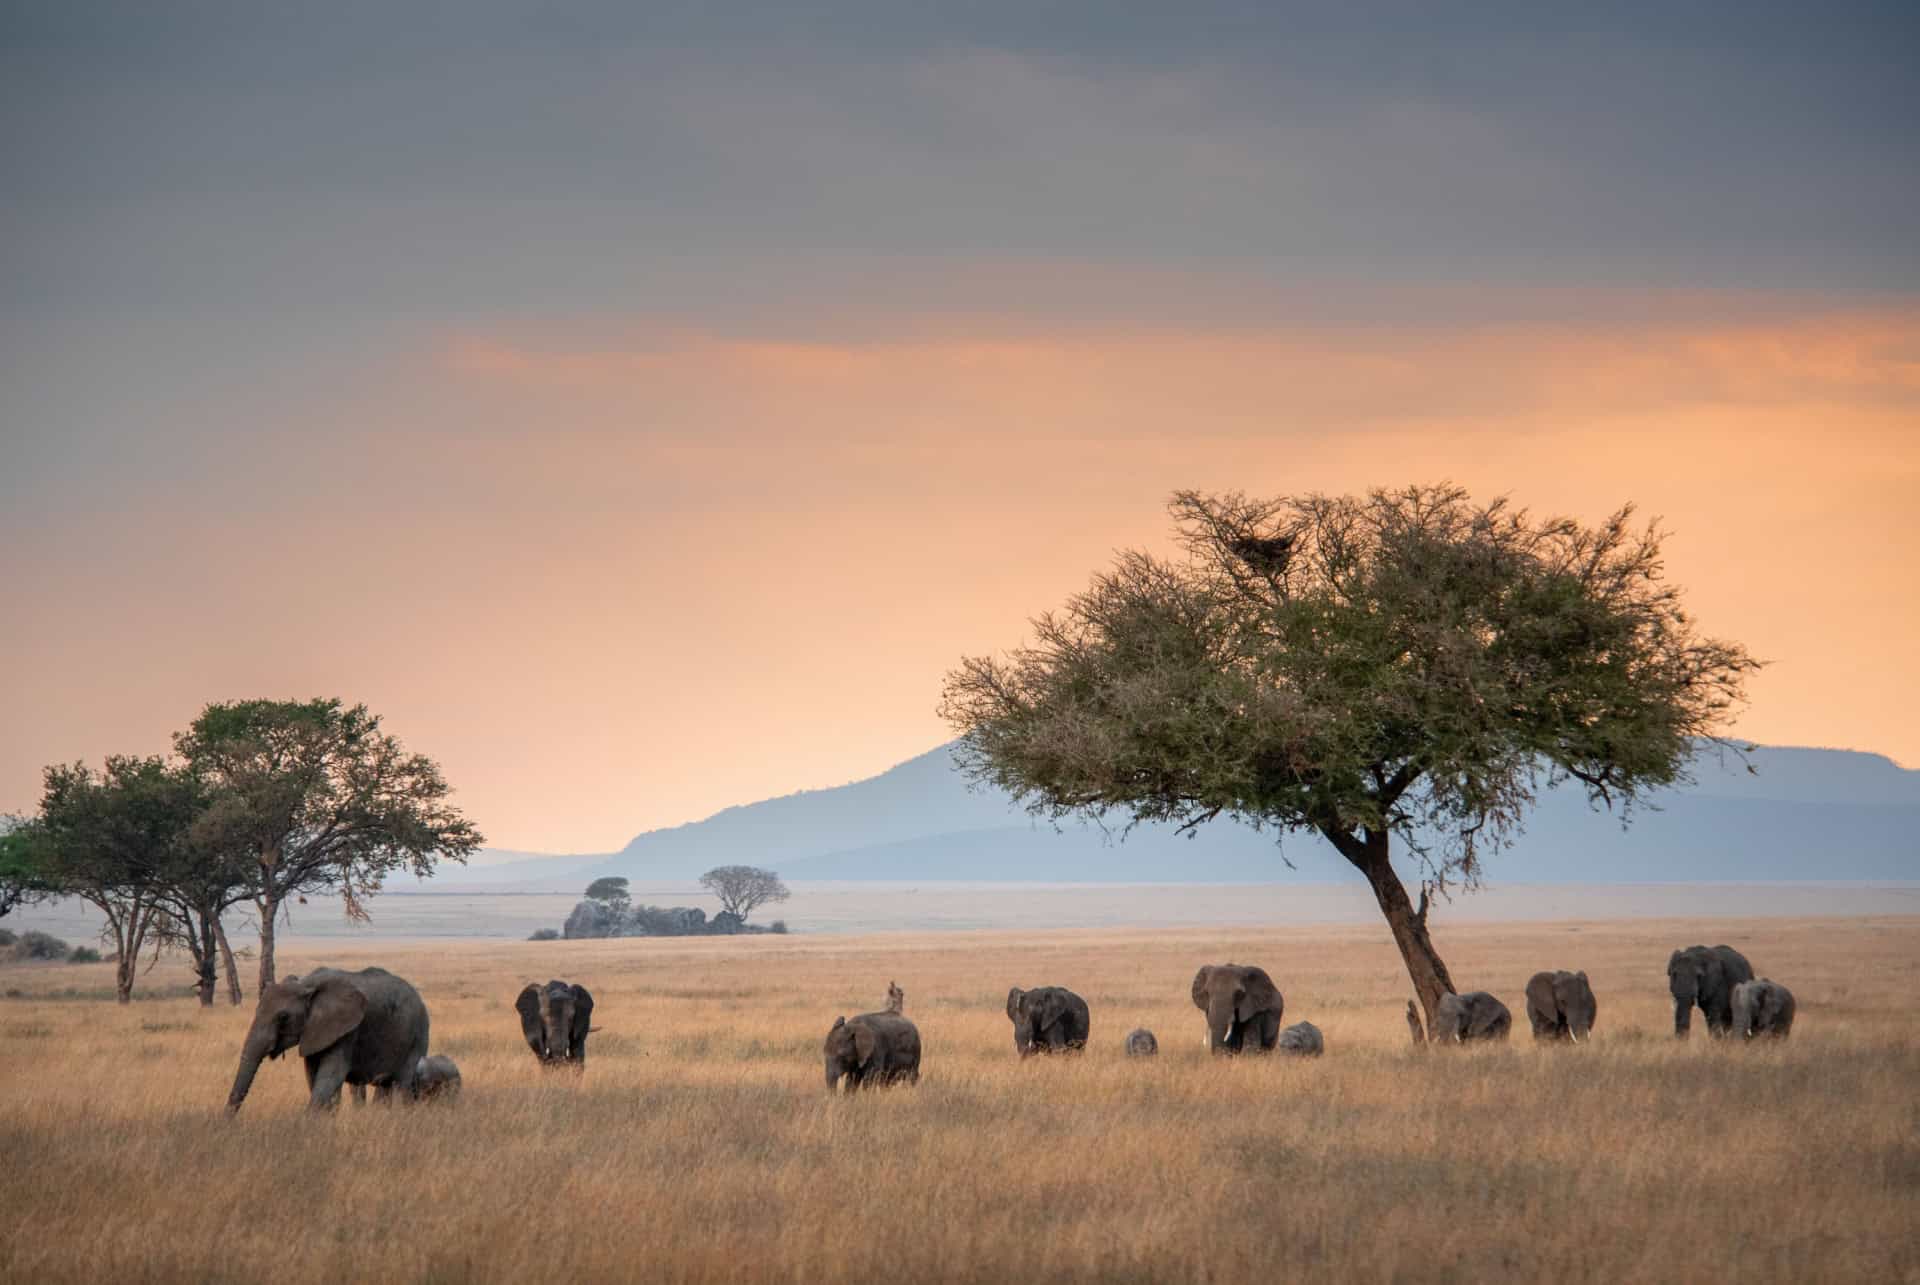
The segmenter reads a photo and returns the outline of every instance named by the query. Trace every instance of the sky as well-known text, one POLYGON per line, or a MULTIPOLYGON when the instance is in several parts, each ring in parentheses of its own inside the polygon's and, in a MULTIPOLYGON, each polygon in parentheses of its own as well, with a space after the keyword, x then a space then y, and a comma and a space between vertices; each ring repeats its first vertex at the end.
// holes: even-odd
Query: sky
POLYGON ((1176 488, 1341 492, 1438 479, 1593 521, 1630 500, 1669 526, 1668 565, 1704 628, 1769 660, 1736 731, 1757 741, 1870 749, 1920 767, 1920 685, 1912 678, 1920 543, 1920 16, 1909 4, 1078 5, 0 4, 0 812, 32 809, 43 764, 159 750, 209 700, 330 695, 367 703, 406 744, 440 760, 468 813, 498 848, 587 852, 760 797, 866 777, 949 736, 935 712, 942 676, 962 655, 1006 649, 1123 547, 1168 548, 1165 498, 1176 488))

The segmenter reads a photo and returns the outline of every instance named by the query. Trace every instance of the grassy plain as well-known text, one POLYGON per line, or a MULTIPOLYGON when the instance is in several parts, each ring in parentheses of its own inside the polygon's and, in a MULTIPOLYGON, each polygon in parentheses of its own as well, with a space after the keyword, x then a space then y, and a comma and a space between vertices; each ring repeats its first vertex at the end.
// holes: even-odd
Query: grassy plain
POLYGON ((1408 1047, 1404 975, 1382 928, 1349 926, 535 943, 380 944, 288 952, 282 970, 381 963, 416 983, 434 1015, 433 1047, 460 1061, 466 1093, 452 1108, 354 1108, 308 1117, 297 1059, 266 1064, 240 1117, 220 1113, 251 1007, 204 1010, 173 993, 177 966, 155 970, 168 995, 113 1005, 105 966, 8 967, 0 981, 0 1280, 1167 1280, 1878 1280, 1920 1281, 1920 918, 1875 918, 1442 925, 1439 943, 1460 985, 1502 995, 1521 1029, 1509 1046, 1423 1051, 1408 1047), (1799 996, 1798 1028, 1783 1047, 1672 1040, 1663 964, 1672 947, 1727 940, 1799 996), (1263 963, 1284 989, 1287 1019, 1318 1023, 1330 1050, 1319 1062, 1209 1059, 1186 991, 1200 962, 1263 963), (818 1050, 832 1017, 876 1008, 896 978, 926 1045, 918 1087, 829 1100, 818 1050), (523 983, 554 976, 586 983, 599 1001, 585 1079, 541 1074, 520 1040, 510 1001, 523 983), (1071 985, 1091 1002, 1094 1046, 1080 1059, 1017 1064, 1002 1004, 1009 985, 1071 985), (1592 1045, 1538 1049, 1524 1033, 1521 987, 1532 970, 1585 967, 1602 1006, 1592 1045), (1159 1033, 1160 1057, 1129 1063, 1120 1043, 1136 1024, 1159 1033))

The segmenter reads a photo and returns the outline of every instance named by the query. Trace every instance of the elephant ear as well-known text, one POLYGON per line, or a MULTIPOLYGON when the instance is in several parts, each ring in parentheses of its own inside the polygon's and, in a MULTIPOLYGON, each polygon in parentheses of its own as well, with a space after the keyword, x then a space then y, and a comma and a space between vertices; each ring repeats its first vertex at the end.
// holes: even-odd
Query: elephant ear
POLYGON ((1006 1011, 1009 1018, 1017 1024, 1020 1020, 1020 1011, 1026 992, 1020 988, 1014 987, 1009 990, 1006 1005, 1006 1011))
POLYGON ((1670 957, 1667 969, 1668 976, 1671 978, 1675 973, 1681 961, 1683 953, 1681 950, 1675 950, 1670 957))
POLYGON ((1196 1007, 1204 1011, 1208 1008, 1208 985, 1215 966, 1201 966, 1194 979, 1191 992, 1193 1001, 1196 1007))
POLYGON ((1258 1013, 1279 1009, 1281 1005, 1280 994, 1277 987, 1263 969, 1254 967, 1246 970, 1244 977, 1245 994, 1239 1005, 1239 1018, 1243 1021, 1251 1020, 1258 1013))
POLYGON ((1059 1024, 1066 1016, 1067 1004, 1063 994, 1056 988, 1047 992, 1040 1001, 1036 1023, 1041 1030, 1049 1029, 1059 1024))
POLYGON ((570 1033, 570 1054, 575 1057, 580 1056, 587 1036, 591 1028, 591 1016, 594 1004, 591 994, 583 987, 576 984, 571 987, 575 1002, 570 1033))
POLYGON ((515 1002, 515 1007, 521 1018, 523 1035, 527 1043, 536 1054, 544 1054, 544 1034, 540 1018, 539 987, 530 982, 520 993, 515 1002))
POLYGON ((872 1064, 879 1047, 879 1038, 877 1032, 865 1022, 851 1027, 858 1064, 865 1069, 872 1064))
POLYGON ((300 1052, 303 1057, 315 1056, 337 1043, 358 1027, 365 1015, 367 1004, 366 996, 344 979, 329 978, 315 988, 300 1043, 300 1052))

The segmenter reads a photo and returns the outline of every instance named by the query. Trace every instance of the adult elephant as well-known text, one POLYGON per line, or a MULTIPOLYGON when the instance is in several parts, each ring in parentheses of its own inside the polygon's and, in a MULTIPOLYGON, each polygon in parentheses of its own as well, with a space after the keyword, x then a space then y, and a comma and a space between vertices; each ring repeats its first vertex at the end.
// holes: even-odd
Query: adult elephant
POLYGON ((1711 947, 1697 945, 1675 951, 1670 958, 1667 970, 1674 1004, 1674 1029, 1677 1038, 1687 1038, 1692 1010, 1696 1003, 1704 1015, 1710 1035, 1723 1037, 1733 1028, 1732 991, 1740 983, 1753 980, 1754 974, 1749 962, 1732 947, 1723 944, 1711 947))
POLYGON ((357 1099, 371 1083, 377 1099, 386 1100, 395 1092, 411 1099, 417 1064, 427 1054, 429 1023, 427 1009, 416 990, 404 980, 379 967, 352 972, 323 968, 276 982, 261 992, 226 1108, 236 1113, 247 1095, 263 1057, 275 1059, 296 1046, 304 1061, 312 1109, 327 1109, 336 1105, 343 1085, 353 1085, 357 1099))
POLYGON ((1244 1051, 1270 1052, 1277 1042, 1284 1003, 1280 992, 1263 968, 1228 964, 1202 966, 1195 977, 1191 989, 1192 1002, 1207 1015, 1207 1045, 1214 1054, 1237 1054, 1244 1051))
POLYGON ((1074 992, 1064 987, 1044 986, 1032 990, 1010 989, 1006 1006, 1007 1015, 1012 1022, 1015 1046, 1021 1058, 1033 1055, 1084 1050, 1089 1037, 1090 1015, 1086 1002, 1074 992))
POLYGON ((1443 996, 1436 1006, 1431 1025, 1430 1040, 1455 1043, 1504 1040, 1509 1036, 1512 1016, 1506 1005, 1496 997, 1483 991, 1458 994, 1450 993, 1443 996))
POLYGON ((901 1082, 917 1083, 922 1045, 916 1025, 896 1010, 837 1018, 824 1041, 825 1084, 832 1093, 844 1077, 847 1092, 901 1082))
POLYGON ((523 1037, 543 1066, 550 1069, 566 1067, 583 1072, 594 1004, 592 996, 584 987, 556 979, 543 986, 529 982, 514 1002, 521 1021, 523 1037))
POLYGON ((1557 970, 1537 972, 1528 982, 1526 988, 1526 1011, 1536 1040, 1567 1040, 1576 1043, 1589 1039, 1597 1012, 1597 1004, 1585 973, 1557 970))
POLYGON ((1789 1036, 1795 1013, 1795 1000, 1788 988, 1769 979, 1764 978, 1736 984, 1731 1000, 1733 1030, 1743 1038, 1767 1037, 1783 1039, 1789 1036))

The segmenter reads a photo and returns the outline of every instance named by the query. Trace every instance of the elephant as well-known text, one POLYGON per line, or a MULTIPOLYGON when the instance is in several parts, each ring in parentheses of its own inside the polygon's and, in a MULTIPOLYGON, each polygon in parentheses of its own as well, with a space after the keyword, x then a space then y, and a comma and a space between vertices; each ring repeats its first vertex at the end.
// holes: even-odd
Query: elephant
POLYGON ((230 1114, 239 1111, 263 1058, 275 1059, 296 1046, 305 1062, 310 1109, 330 1109, 336 1105, 343 1085, 352 1085, 359 1100, 370 1083, 378 1100, 389 1100, 396 1091, 410 1100, 417 1066, 428 1050, 429 1012, 415 989, 406 981, 376 966, 353 973, 322 967, 302 977, 294 975, 272 984, 262 990, 226 1106, 230 1114))
POLYGON ((1709 1034, 1717 1037, 1726 1035, 1733 1028, 1732 995, 1734 986, 1753 979, 1754 973, 1748 961, 1732 947, 1722 944, 1710 948, 1698 945, 1675 951, 1670 958, 1668 968, 1671 993, 1675 1003, 1674 1014, 1675 1037, 1684 1039, 1688 1036, 1692 1009, 1696 1003, 1705 1016, 1709 1034))
POLYGON ((569 1068, 577 1072, 583 1072, 594 1004, 592 996, 584 987, 559 980, 550 980, 544 988, 529 982, 515 1001, 525 1041, 546 1069, 569 1068))
POLYGON ((1597 1011, 1597 1004, 1585 972, 1539 971, 1526 984, 1526 1011, 1536 1040, 1567 1040, 1576 1043, 1589 1039, 1597 1011))
POLYGON ((1014 987, 1007 994, 1006 1012, 1013 1025, 1014 1042, 1020 1058, 1058 1052, 1078 1052, 1084 1050, 1089 1037, 1090 1015, 1086 1002, 1072 991, 1062 987, 1044 986, 1029 991, 1014 987))
POLYGON ((1324 1039, 1319 1029, 1310 1022, 1303 1021, 1285 1028, 1279 1035, 1276 1047, 1280 1053, 1301 1057, 1318 1057, 1324 1053, 1324 1039))
POLYGON ((1202 966, 1192 981, 1191 1000, 1207 1015, 1207 1047, 1216 1054, 1271 1051, 1277 1042, 1284 1003, 1280 992, 1263 968, 1230 964, 1202 966))
POLYGON ((1430 1040, 1442 1042, 1490 1041, 1507 1039, 1511 1025, 1511 1016, 1506 1004, 1484 990, 1460 994, 1450 993, 1442 996, 1435 1009, 1429 1034, 1430 1040))
POLYGON ((1733 989, 1731 1003, 1733 1032, 1749 1040, 1759 1036, 1781 1039, 1789 1037, 1795 1014, 1795 1000, 1788 988, 1769 979, 1762 978, 1738 983, 1733 989))
POLYGON ((1126 1036, 1125 1050, 1128 1057, 1145 1057, 1157 1054, 1157 1040, 1152 1032, 1144 1028, 1137 1028, 1126 1036))
POLYGON ((844 1075, 848 1092, 865 1087, 879 1087, 899 1082, 918 1083, 921 1049, 919 1033, 913 1022, 895 1011, 863 1014, 853 1018, 837 1017, 824 1042, 825 1079, 828 1092, 833 1092, 844 1075))
POLYGON ((459 1096, 461 1085, 461 1077, 456 1063, 447 1055, 432 1055, 422 1058, 416 1063, 413 1085, 413 1095, 416 1100, 432 1100, 451 1101, 459 1096))

